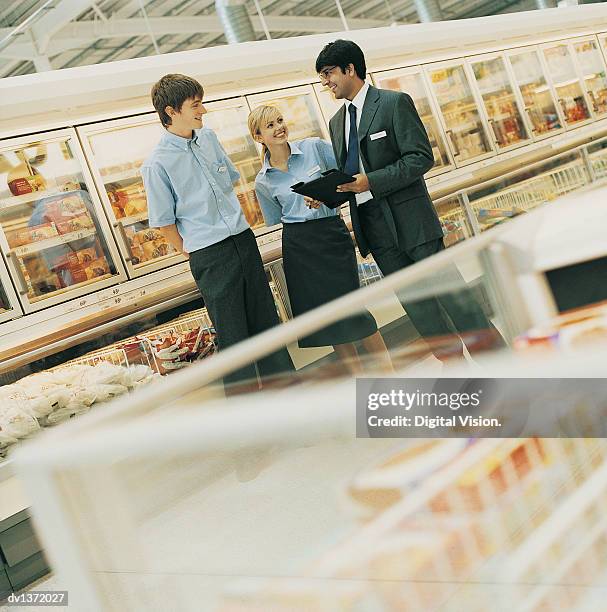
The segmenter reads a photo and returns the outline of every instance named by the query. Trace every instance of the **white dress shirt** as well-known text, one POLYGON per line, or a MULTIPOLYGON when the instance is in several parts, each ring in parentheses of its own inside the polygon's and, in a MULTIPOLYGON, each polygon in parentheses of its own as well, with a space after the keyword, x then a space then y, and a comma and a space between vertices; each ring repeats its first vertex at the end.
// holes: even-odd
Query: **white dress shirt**
MULTIPOLYGON (((353 103, 356 108, 357 130, 359 126, 363 108, 369 87, 369 83, 365 83, 358 93, 356 95, 351 102, 346 101, 345 106, 345 135, 346 151, 348 148, 348 143, 350 124, 350 114, 348 110, 349 105, 353 103)), ((359 206, 365 202, 373 198, 373 196, 370 191, 367 191, 355 194, 357 206, 359 206)), ((360 143, 359 146, 359 174, 366 174, 364 169, 362 160, 360 157, 360 143)))

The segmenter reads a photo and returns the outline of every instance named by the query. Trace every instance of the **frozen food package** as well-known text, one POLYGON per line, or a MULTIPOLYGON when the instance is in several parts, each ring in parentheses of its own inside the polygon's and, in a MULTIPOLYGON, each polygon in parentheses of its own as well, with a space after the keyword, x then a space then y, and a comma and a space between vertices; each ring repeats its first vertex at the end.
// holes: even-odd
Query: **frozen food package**
POLYGON ((42 224, 30 227, 29 232, 30 241, 34 242, 44 240, 58 235, 58 231, 56 225, 51 222, 42 224))
POLYGON ((130 252, 131 256, 133 265, 136 265, 146 260, 146 257, 142 247, 138 245, 136 246, 130 246, 130 252))
POLYGON ((146 228, 146 229, 138 231, 134 233, 132 239, 134 244, 142 244, 146 242, 155 241, 164 241, 164 237, 161 231, 156 228, 146 228))
POLYGON ((84 272, 87 280, 104 276, 109 274, 109 267, 106 259, 103 257, 94 260, 88 263, 84 267, 84 272))
POLYGON ((95 260, 98 259, 97 251, 95 247, 89 247, 83 249, 77 250, 74 254, 78 263, 88 265, 95 260))
POLYGON ((47 203, 45 210, 47 218, 55 223, 59 223, 67 221, 72 218, 80 216, 88 213, 85 200, 77 193, 57 198, 47 203))
POLYGON ((65 234, 94 227, 94 225, 91 217, 86 211, 86 214, 79 215, 63 221, 56 222, 57 229, 60 234, 65 234))
POLYGON ((31 228, 27 227, 11 230, 5 230, 5 234, 10 248, 14 248, 28 244, 31 240, 31 228))
POLYGON ((171 251, 170 245, 166 241, 162 240, 155 240, 142 243, 142 248, 146 259, 156 259, 163 256, 168 255, 171 251))

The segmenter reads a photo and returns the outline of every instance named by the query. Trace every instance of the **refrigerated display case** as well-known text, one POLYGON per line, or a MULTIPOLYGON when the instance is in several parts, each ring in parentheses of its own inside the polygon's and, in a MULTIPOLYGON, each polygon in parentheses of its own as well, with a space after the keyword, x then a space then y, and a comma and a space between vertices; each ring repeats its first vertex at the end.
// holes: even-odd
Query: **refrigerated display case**
POLYGON ((469 80, 463 63, 433 64, 426 68, 430 83, 440 110, 440 114, 456 165, 464 163, 472 163, 496 154, 491 143, 469 80))
POLYGON ((590 106, 583 89, 582 84, 574 63, 571 49, 567 43, 542 47, 544 59, 545 59, 548 73, 552 80, 558 102, 561 106, 566 125, 570 126, 583 124, 592 120, 590 106))
POLYGON ((288 127, 290 140, 298 140, 310 137, 318 137, 329 140, 329 134, 312 86, 309 85, 247 96, 251 109, 264 104, 275 106, 279 108, 288 127))
POLYGON ((512 67, 516 82, 524 101, 524 107, 532 126, 532 131, 535 138, 540 138, 553 135, 563 131, 563 122, 558 110, 536 49, 527 49, 509 52, 507 56, 512 67))
MULTIPOLYGON (((330 120, 333 116, 343 105, 347 101, 336 99, 329 88, 324 86, 320 83, 315 83, 313 86, 323 115, 327 126, 328 126, 330 120)), ((370 85, 374 85, 374 80, 370 74, 367 74, 366 82, 370 85)))
POLYGON ((448 149, 443 138, 443 133, 439 126, 435 110, 425 84, 420 67, 414 69, 387 71, 374 73, 374 77, 378 83, 378 87, 407 93, 411 96, 425 128, 432 147, 434 158, 434 166, 427 176, 431 176, 451 169, 455 166, 449 155, 448 149))
POLYGON ((494 141, 498 150, 503 151, 530 143, 530 132, 525 123, 521 109, 521 105, 515 91, 510 74, 509 74, 502 54, 491 56, 485 56, 476 60, 470 60, 470 64, 483 101, 485 111, 494 137, 494 141))
POLYGON ((433 202, 434 207, 438 215, 443 230, 444 236, 443 240, 446 248, 472 236, 474 232, 469 223, 459 197, 456 195, 440 199, 433 202))
POLYGON ((25 311, 32 312, 115 284, 127 278, 91 178, 75 130, 69 129, 9 140, 0 147, 0 244, 5 254, 25 311))
POLYGON ((204 124, 216 132, 221 143, 228 155, 239 171, 241 178, 234 188, 246 218, 253 229, 264 227, 264 220, 255 191, 255 178, 261 167, 260 155, 255 142, 249 134, 247 123, 249 108, 244 97, 225 101, 204 103, 208 112, 203 118, 204 124))
POLYGON ((600 116, 607 114, 607 77, 605 63, 595 38, 589 38, 573 42, 574 55, 580 70, 595 115, 600 116))
MULTIPOLYGON (((138 118, 130 118, 78 128, 85 151, 91 162, 94 177, 122 249, 130 276, 135 277, 184 260, 182 254, 177 254, 158 230, 149 227, 145 190, 139 169, 161 137, 164 130, 156 113, 151 113, 138 118)), ((254 178, 260 167, 259 158, 255 144, 248 134, 246 125, 248 108, 244 99, 206 103, 207 112, 203 118, 203 123, 215 131, 221 143, 241 174, 241 178, 235 190, 246 217, 253 228, 263 226, 263 219, 254 191, 254 178)))
POLYGON ((532 168, 511 173, 500 180, 490 181, 485 185, 467 191, 471 209, 477 220, 479 229, 484 231, 515 216, 526 212, 569 193, 590 185, 591 177, 581 149, 570 153, 562 154, 541 164, 536 164, 532 168))
POLYGON ((9 274, 3 259, 0 256, 0 323, 21 316, 23 312, 21 308, 15 291, 11 282, 9 274))
POLYGON ((92 172, 121 249, 130 276, 134 277, 164 267, 168 263, 184 260, 183 256, 178 254, 158 230, 149 227, 146 196, 139 168, 162 136, 163 128, 154 112, 141 117, 124 119, 81 127, 78 130, 85 152, 90 161, 92 172))

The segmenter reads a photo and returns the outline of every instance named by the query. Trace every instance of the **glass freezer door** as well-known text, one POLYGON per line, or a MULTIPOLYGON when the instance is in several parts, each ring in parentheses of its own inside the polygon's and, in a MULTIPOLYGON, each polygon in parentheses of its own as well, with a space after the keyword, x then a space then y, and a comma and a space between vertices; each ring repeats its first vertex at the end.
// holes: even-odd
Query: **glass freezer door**
POLYGON ((0 256, 0 323, 23 315, 23 311, 20 306, 18 298, 11 282, 10 276, 3 259, 0 256))
POLYGON ((294 140, 299 140, 310 137, 319 137, 329 141, 329 134, 314 93, 313 87, 309 85, 248 96, 246 97, 251 109, 265 104, 276 106, 282 111, 284 119, 289 129, 289 139, 294 140))
POLYGON ((111 233, 95 192, 75 131, 70 129, 47 134, 10 140, 0 148, 0 244, 7 257, 8 266, 27 313, 113 285, 126 277, 113 241, 106 239, 111 233))
POLYGON ((146 195, 139 169, 145 159, 159 141, 164 129, 155 113, 151 113, 138 118, 129 118, 77 128, 100 194, 113 227, 131 278, 154 271, 176 262, 185 260, 181 254, 177 254, 159 230, 149 227, 146 195))
POLYGON ((433 92, 436 97, 456 165, 461 165, 483 159, 494 154, 493 148, 484 125, 477 103, 463 64, 450 64, 427 68, 429 78, 433 92))
POLYGON ((410 95, 423 123, 432 147, 434 158, 434 166, 426 176, 432 176, 453 168, 454 164, 448 153, 448 149, 445 143, 443 133, 431 102, 431 99, 425 85, 421 69, 398 71, 388 71, 375 73, 374 77, 381 88, 404 92, 410 95))
POLYGON ((535 138, 547 137, 563 131, 563 121, 558 111, 550 88, 548 84, 536 50, 530 50, 513 52, 507 55, 514 73, 517 85, 522 95, 525 106, 525 110, 532 126, 532 131, 535 138))
POLYGON ((579 125, 592 121, 592 116, 589 103, 584 92, 581 81, 576 69, 569 46, 565 43, 554 46, 543 46, 543 52, 549 74, 552 80, 563 115, 567 126, 579 125))
POLYGON ((605 63, 597 43, 595 39, 586 39, 572 43, 576 58, 594 113, 598 116, 604 116, 607 112, 607 79, 605 63))
POLYGON ((470 64, 479 90, 494 138, 495 146, 501 151, 508 150, 526 144, 530 141, 529 131, 526 125, 503 57, 495 56, 476 61, 471 60, 470 64))
MULTIPOLYGON (((324 87, 321 83, 315 83, 313 87, 323 115, 325 120, 325 123, 328 129, 329 122, 335 113, 339 111, 344 104, 346 100, 339 100, 334 97, 331 91, 328 87, 324 87)), ((366 82, 370 85, 373 85, 373 80, 371 75, 367 74, 366 82)))
POLYGON ((260 155, 255 142, 249 134, 247 122, 249 111, 245 98, 239 98, 234 100, 204 103, 208 112, 203 117, 204 125, 214 130, 226 152, 240 173, 241 178, 234 188, 248 222, 254 230, 265 227, 263 216, 255 192, 255 178, 261 167, 260 155))

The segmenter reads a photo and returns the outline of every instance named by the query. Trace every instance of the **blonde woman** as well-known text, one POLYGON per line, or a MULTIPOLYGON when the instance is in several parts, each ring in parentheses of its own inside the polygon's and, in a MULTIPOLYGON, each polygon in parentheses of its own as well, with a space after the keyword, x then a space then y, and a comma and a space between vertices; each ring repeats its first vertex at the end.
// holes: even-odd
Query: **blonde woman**
MULTIPOLYGON (((283 223, 282 246, 284 270, 293 313, 295 317, 360 287, 354 246, 348 230, 338 211, 291 191, 290 186, 301 181, 308 181, 320 176, 321 172, 337 167, 331 145, 317 137, 288 142, 289 131, 280 110, 273 106, 259 106, 249 114, 248 123, 251 136, 262 145, 262 167, 256 178, 256 192, 267 226, 283 223)), ((362 369, 354 342, 360 340, 366 352, 371 353, 388 369, 393 369, 387 350, 374 318, 368 311, 340 320, 298 341, 301 348, 332 345, 339 358, 347 364, 350 370, 358 373, 362 369)))

